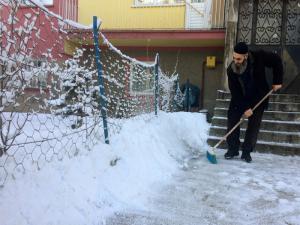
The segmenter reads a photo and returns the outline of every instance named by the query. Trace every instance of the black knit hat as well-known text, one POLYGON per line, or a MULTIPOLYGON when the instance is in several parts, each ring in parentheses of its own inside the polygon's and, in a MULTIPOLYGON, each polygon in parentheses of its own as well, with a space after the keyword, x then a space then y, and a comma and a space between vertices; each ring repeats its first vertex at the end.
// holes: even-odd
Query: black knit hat
POLYGON ((240 54, 247 54, 248 52, 248 47, 246 43, 244 42, 239 42, 235 45, 234 50, 234 52, 240 54))

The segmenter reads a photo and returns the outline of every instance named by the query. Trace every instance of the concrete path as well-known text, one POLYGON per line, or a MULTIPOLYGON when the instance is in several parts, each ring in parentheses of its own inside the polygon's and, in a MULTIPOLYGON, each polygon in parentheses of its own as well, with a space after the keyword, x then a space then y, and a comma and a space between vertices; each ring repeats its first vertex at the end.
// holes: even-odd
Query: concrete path
POLYGON ((223 160, 221 151, 218 156, 219 164, 213 165, 208 163, 204 155, 189 161, 184 168, 174 175, 173 182, 166 186, 161 186, 155 187, 149 196, 146 205, 146 210, 129 210, 125 212, 118 212, 106 221, 106 225, 204 225, 208 224, 227 225, 300 225, 300 157, 286 157, 269 154, 262 154, 256 153, 252 154, 254 160, 253 163, 248 164, 242 161, 238 158, 233 160, 223 160))

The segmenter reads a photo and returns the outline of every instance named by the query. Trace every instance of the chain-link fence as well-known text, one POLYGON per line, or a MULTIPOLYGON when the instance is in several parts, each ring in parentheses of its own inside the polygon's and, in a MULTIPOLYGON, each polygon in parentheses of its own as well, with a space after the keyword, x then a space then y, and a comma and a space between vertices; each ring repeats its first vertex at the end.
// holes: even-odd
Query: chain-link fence
MULTIPOLYGON (((0 185, 4 185, 8 179, 21 175, 28 169, 36 168, 40 169, 47 162, 75 156, 82 151, 89 151, 99 142, 104 142, 103 126, 101 110, 105 110, 107 118, 109 137, 115 134, 121 129, 123 121, 144 113, 153 118, 155 107, 155 64, 149 65, 138 61, 123 54, 117 49, 100 33, 101 49, 100 60, 102 71, 104 94, 100 95, 98 71, 95 62, 95 50, 86 45, 92 38, 92 29, 63 19, 34 1, 0 0, 0 33, 1 37, 0 50, 0 171, 0 185), (66 30, 66 26, 72 30, 66 30), (99 103, 105 102, 104 106, 99 103)), ((173 111, 176 100, 176 76, 169 78, 159 69, 159 102, 162 109, 166 111, 173 111)))

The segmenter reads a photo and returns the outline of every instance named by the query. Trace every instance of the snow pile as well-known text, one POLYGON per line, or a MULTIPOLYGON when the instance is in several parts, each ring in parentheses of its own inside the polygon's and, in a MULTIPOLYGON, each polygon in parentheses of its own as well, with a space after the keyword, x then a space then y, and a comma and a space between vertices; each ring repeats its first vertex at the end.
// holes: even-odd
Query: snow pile
POLYGON ((34 169, 25 171, 27 173, 14 180, 9 180, 0 191, 0 198, 1 224, 5 225, 50 224, 63 225, 86 224, 101 224, 113 212, 126 208, 143 209, 147 196, 151 193, 153 186, 170 182, 172 175, 182 167, 185 159, 191 155, 192 151, 207 149, 206 143, 208 127, 204 115, 196 113, 166 113, 160 112, 158 117, 148 119, 145 115, 126 122, 118 135, 113 137, 110 145, 99 144, 90 152, 83 151, 76 157, 70 159, 66 158, 61 161, 56 161, 45 165, 39 172, 34 169))

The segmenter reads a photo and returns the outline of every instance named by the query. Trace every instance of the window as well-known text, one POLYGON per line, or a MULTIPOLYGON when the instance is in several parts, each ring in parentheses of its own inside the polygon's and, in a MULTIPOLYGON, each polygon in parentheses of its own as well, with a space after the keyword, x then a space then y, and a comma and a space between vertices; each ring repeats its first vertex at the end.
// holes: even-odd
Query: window
MULTIPOLYGON (((25 6, 32 6, 35 5, 28 0, 21 0, 21 4, 25 6)), ((53 5, 53 0, 40 0, 40 2, 44 5, 53 5)))
MULTIPOLYGON (((130 94, 133 95, 154 95, 154 78, 155 80, 154 72, 154 68, 148 68, 142 67, 133 63, 132 62, 130 69, 130 94)), ((152 64, 155 62, 144 62, 148 64, 152 64)))
POLYGON ((191 0, 191 3, 203 3, 205 1, 203 0, 191 0))
POLYGON ((162 5, 170 5, 181 4, 185 2, 184 0, 135 0, 135 5, 138 6, 145 6, 162 5))
POLYGON ((48 71, 46 70, 47 66, 47 65, 46 61, 38 60, 31 60, 31 62, 29 62, 27 68, 26 66, 26 71, 29 72, 30 79, 29 79, 27 87, 30 88, 37 88, 46 89, 47 87, 47 83, 48 71))

